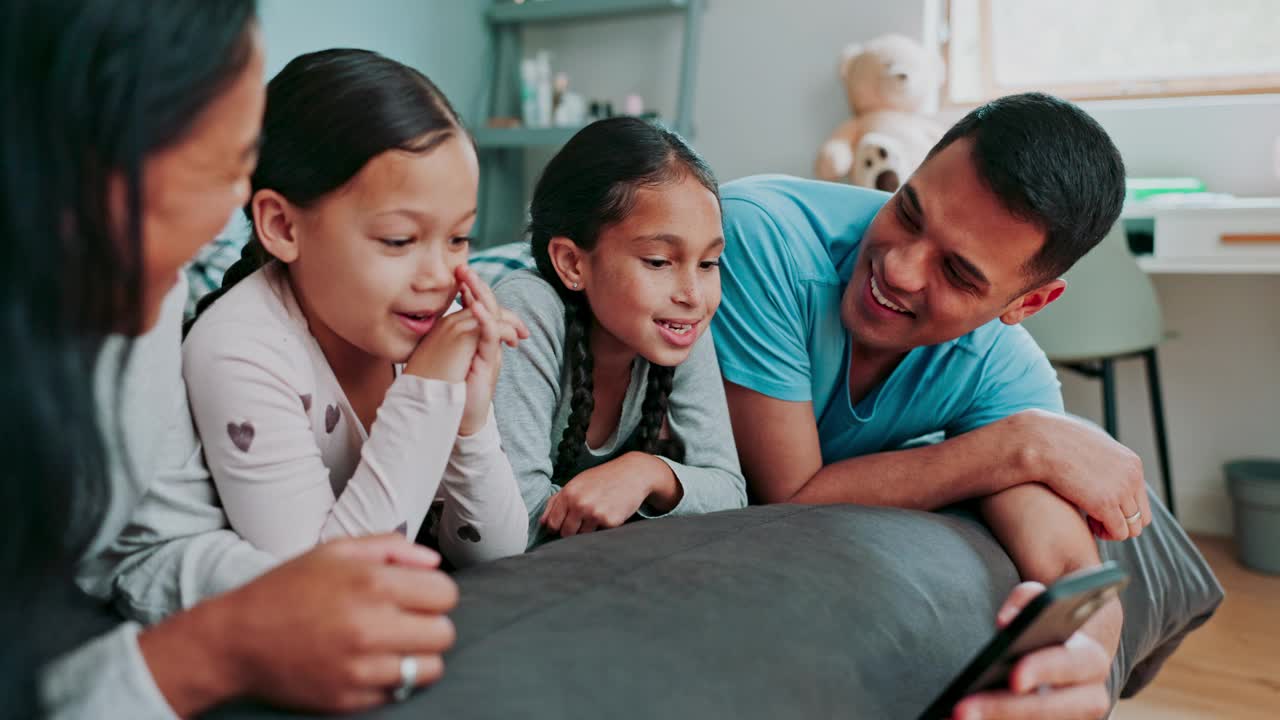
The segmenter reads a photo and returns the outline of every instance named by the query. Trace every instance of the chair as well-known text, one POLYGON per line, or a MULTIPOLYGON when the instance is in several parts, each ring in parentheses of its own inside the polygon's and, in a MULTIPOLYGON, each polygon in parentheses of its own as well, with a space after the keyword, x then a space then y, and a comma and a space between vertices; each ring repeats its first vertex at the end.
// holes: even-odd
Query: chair
POLYGON ((1105 431, 1118 440, 1114 365, 1116 361, 1141 356, 1145 363, 1157 451, 1161 469, 1165 501, 1171 514, 1176 516, 1156 348, 1166 338, 1160 309, 1153 285, 1128 248, 1123 225, 1118 223, 1102 241, 1063 276, 1068 283, 1068 292, 1041 312, 1025 320, 1023 324, 1053 363, 1089 377, 1101 380, 1105 431))

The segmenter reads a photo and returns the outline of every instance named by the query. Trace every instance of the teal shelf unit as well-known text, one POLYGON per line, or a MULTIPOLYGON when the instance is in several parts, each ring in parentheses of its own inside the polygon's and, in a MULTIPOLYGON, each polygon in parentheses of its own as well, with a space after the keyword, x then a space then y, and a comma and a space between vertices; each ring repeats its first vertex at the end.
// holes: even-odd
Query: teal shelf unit
POLYGON ((511 0, 495 0, 486 13, 492 48, 490 88, 479 114, 470 130, 480 154, 481 186, 477 227, 474 234, 481 248, 522 238, 529 200, 525 189, 527 150, 538 148, 553 150, 563 145, 580 128, 492 128, 485 125, 490 117, 520 117, 520 86, 519 67, 522 56, 521 29, 528 24, 569 23, 619 17, 664 14, 683 14, 683 37, 676 106, 671 127, 687 138, 693 138, 693 89, 701 21, 705 0, 527 0, 518 3, 511 0))
POLYGON ((685 11, 691 3, 690 0, 528 0, 520 3, 508 1, 495 2, 486 16, 491 24, 525 24, 539 22, 556 22, 633 14, 649 14, 663 12, 685 11))
POLYGON ((578 127, 526 128, 503 129, 482 127, 471 130, 478 147, 482 149, 524 148, 562 145, 581 128, 578 127))

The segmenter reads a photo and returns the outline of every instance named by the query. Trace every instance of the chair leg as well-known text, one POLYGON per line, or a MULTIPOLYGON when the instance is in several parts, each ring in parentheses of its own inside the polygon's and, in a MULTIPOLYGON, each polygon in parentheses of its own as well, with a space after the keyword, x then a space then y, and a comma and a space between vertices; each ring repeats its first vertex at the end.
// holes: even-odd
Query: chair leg
POLYGON ((1168 454, 1165 418, 1158 369, 1156 349, 1152 348, 1143 353, 1146 370, 1157 452, 1161 469, 1165 503, 1171 515, 1176 518, 1175 502, 1168 454))
POLYGON ((1102 358, 1100 362, 1104 423, 1104 430, 1118 441, 1118 429, 1116 405, 1114 361, 1110 358, 1102 358))

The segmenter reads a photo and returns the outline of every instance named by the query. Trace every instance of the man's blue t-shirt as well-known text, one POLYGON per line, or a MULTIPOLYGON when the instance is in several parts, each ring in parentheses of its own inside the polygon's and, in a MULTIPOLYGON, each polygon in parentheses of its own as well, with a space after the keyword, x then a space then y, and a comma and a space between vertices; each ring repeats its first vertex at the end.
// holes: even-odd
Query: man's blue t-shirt
POLYGON ((955 340, 911 350, 887 379, 854 405, 850 402, 848 384, 851 336, 841 322, 840 301, 855 265, 862 236, 889 195, 870 189, 768 174, 727 183, 721 188, 726 246, 722 266, 723 299, 712 325, 723 376, 729 381, 771 397, 789 401, 812 401, 825 464, 895 448, 907 441, 940 430, 952 437, 1029 408, 1063 412, 1059 381, 1045 355, 1021 326, 1004 325, 998 318, 955 340))

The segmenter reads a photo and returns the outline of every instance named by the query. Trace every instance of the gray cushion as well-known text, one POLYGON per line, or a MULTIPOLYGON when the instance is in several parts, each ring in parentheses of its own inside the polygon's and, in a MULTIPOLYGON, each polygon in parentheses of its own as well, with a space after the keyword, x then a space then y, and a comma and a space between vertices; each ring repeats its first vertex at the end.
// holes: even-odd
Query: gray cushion
MULTIPOLYGON (((463 598, 454 617, 459 633, 442 682, 404 703, 370 714, 377 718, 646 717, 746 718, 823 717, 908 718, 918 713, 992 634, 995 609, 1018 579, 1009 559, 985 528, 963 509, 937 513, 848 506, 766 506, 697 517, 648 521, 550 544, 535 552, 458 573, 463 598)), ((1221 588, 1184 534, 1153 497, 1157 519, 1138 541, 1105 545, 1104 555, 1121 563, 1133 576, 1123 598, 1127 615, 1122 647, 1113 671, 1113 686, 1130 694, 1148 681, 1186 632, 1204 622, 1222 599, 1221 588)), ((244 707, 218 714, 223 717, 276 718, 271 711, 244 707)))

